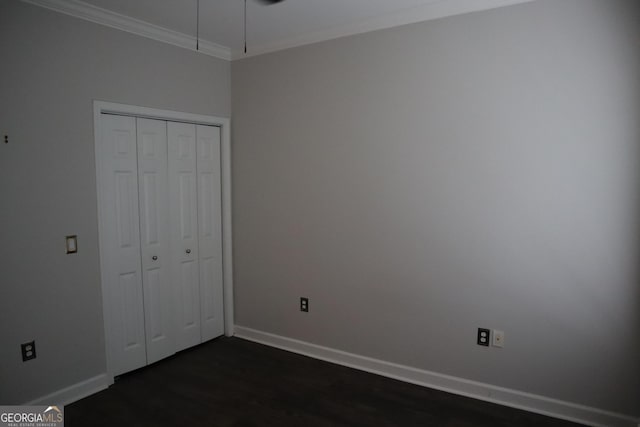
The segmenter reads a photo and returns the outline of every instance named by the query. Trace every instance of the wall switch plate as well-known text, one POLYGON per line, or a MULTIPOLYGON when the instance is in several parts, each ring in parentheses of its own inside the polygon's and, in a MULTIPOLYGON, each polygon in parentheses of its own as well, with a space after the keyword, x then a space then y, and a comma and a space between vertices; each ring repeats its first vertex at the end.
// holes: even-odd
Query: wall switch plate
POLYGON ((23 362, 26 361, 31 360, 36 358, 35 340, 27 343, 21 344, 22 358, 23 362))
POLYGON ((300 311, 305 312, 309 312, 309 299, 304 297, 301 297, 300 300, 300 311))
POLYGON ((481 346, 489 346, 490 338, 490 330, 485 328, 478 328, 477 335, 477 344, 481 346))
POLYGON ((497 330, 493 330, 492 339, 492 344, 494 347, 498 347, 500 348, 504 347, 504 331, 497 330))
POLYGON ((72 254, 77 253, 77 235, 71 235, 65 237, 66 247, 66 253, 68 254, 72 254))

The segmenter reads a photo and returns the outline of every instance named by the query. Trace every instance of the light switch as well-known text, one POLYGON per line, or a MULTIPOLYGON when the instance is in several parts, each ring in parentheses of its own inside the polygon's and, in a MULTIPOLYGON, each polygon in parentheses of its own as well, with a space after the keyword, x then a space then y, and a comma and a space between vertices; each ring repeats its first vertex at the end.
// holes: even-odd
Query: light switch
POLYGON ((69 235, 71 236, 66 236, 66 253, 69 254, 77 253, 77 235, 69 235))

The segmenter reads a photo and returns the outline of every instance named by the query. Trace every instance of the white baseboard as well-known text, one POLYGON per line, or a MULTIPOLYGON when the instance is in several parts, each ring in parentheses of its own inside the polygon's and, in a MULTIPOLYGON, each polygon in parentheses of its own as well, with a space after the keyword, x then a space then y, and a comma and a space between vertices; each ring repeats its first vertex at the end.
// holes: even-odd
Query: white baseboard
POLYGON ((107 374, 102 374, 83 381, 38 398, 24 404, 27 405, 49 405, 53 404, 62 405, 66 405, 103 390, 107 388, 110 384, 107 374))
POLYGON ((236 325, 235 336, 244 339, 345 366, 422 386, 532 412, 593 426, 622 427, 640 427, 640 420, 632 416, 625 415, 564 401, 524 392, 419 369, 354 354, 236 325))

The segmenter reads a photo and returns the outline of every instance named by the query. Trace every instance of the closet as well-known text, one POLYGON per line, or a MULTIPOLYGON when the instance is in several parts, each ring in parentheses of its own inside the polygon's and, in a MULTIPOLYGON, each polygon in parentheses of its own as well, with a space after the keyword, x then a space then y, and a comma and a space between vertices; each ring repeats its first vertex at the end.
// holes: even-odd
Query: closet
POLYGON ((109 358, 113 375, 118 375, 154 362, 224 333, 222 245, 220 127, 111 114, 100 114, 101 139, 97 148, 101 232, 100 243, 105 303, 109 358))

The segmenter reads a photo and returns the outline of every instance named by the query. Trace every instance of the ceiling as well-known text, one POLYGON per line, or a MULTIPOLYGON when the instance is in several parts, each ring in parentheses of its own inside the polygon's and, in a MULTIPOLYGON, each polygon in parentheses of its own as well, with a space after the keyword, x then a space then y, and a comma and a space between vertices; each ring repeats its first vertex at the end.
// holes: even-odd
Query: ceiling
MULTIPOLYGON (((343 36, 420 21, 525 2, 530 0, 287 0, 281 3, 268 6, 257 0, 247 0, 247 39, 249 56, 343 36)), ((153 38, 167 37, 166 41, 174 44, 187 43, 192 49, 195 41, 196 31, 197 0, 23 0, 36 4, 153 38)), ((211 47, 203 52, 228 59, 238 59, 244 57, 243 46, 243 20, 244 0, 200 0, 200 18, 199 38, 211 47)))

